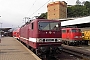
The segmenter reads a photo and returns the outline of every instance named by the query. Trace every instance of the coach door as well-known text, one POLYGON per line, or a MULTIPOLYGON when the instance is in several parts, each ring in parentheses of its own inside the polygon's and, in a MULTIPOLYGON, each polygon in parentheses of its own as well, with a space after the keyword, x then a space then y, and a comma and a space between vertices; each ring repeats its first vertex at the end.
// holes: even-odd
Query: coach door
MULTIPOLYGON (((29 27, 27 30, 27 39, 29 39, 29 27)), ((28 45, 29 44, 29 40, 27 40, 28 45)))

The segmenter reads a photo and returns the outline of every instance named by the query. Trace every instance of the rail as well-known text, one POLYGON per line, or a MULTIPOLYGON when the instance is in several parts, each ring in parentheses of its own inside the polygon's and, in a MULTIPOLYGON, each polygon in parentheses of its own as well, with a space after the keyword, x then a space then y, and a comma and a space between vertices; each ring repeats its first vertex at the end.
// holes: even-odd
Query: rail
POLYGON ((63 45, 62 44, 63 50, 63 51, 69 53, 78 57, 84 60, 90 60, 90 51, 88 51, 84 49, 83 50, 81 49, 76 48, 71 46, 63 45))

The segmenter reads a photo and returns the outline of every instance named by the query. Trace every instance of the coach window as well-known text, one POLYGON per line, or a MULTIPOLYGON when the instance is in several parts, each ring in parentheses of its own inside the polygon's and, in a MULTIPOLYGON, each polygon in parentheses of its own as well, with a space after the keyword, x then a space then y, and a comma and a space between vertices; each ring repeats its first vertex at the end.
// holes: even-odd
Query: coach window
POLYGON ((34 24, 32 22, 31 24, 31 29, 35 28, 34 27, 34 24))

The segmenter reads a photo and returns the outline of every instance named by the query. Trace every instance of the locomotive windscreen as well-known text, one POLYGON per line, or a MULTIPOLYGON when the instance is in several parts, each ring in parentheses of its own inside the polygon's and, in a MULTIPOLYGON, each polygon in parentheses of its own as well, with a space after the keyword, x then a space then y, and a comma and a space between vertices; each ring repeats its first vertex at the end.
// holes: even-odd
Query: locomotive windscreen
POLYGON ((60 23, 58 22, 41 22, 41 20, 38 24, 39 30, 52 30, 59 31, 60 27, 60 23))
POLYGON ((81 32, 81 29, 72 29, 72 32, 81 32))

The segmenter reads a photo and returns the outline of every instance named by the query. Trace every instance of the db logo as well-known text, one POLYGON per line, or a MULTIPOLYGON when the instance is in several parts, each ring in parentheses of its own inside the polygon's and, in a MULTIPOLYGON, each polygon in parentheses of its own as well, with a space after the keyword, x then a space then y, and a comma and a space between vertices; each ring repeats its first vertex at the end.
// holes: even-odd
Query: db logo
POLYGON ((50 34, 53 32, 49 31, 50 34))

